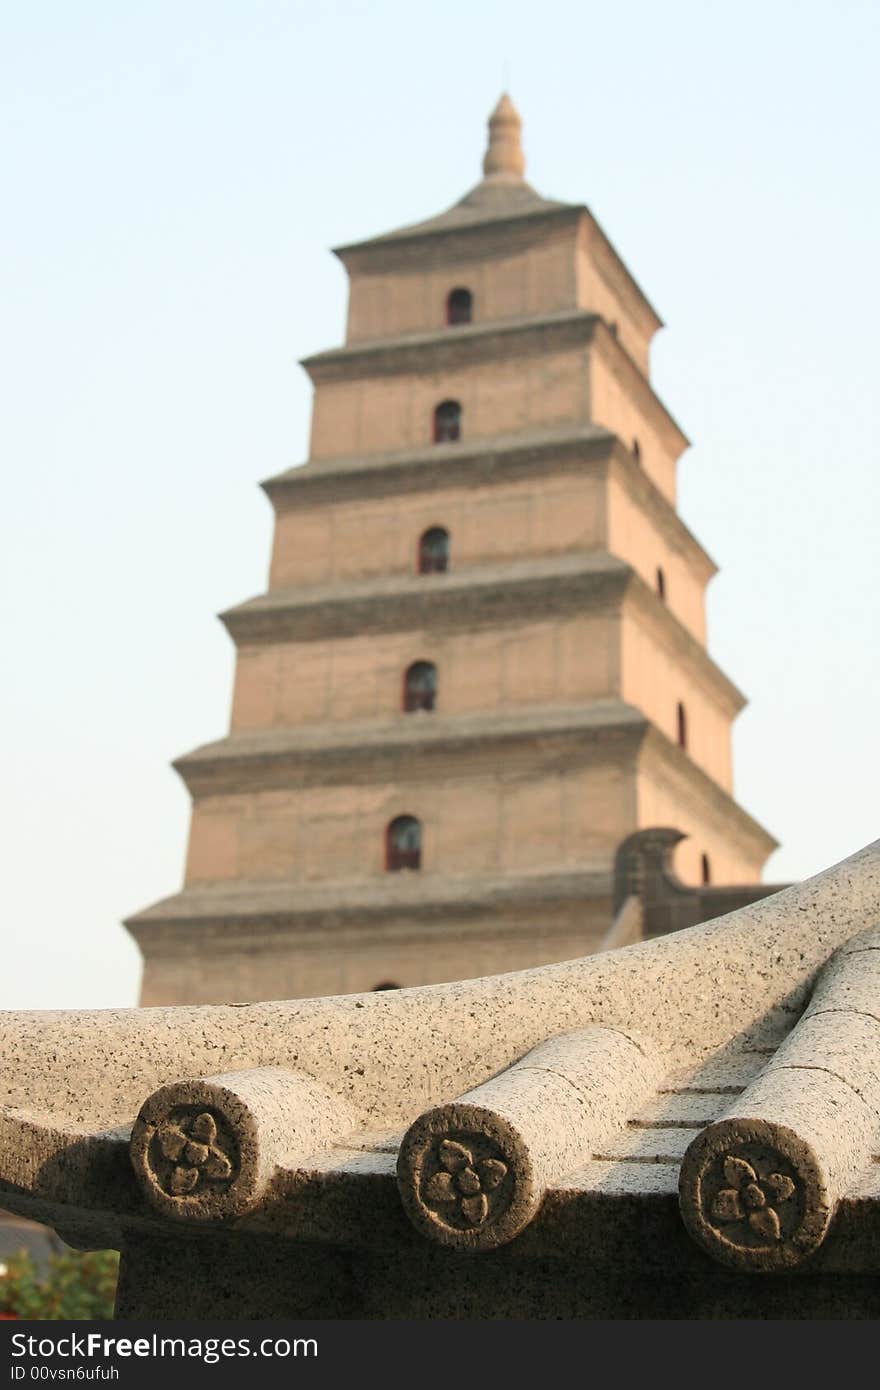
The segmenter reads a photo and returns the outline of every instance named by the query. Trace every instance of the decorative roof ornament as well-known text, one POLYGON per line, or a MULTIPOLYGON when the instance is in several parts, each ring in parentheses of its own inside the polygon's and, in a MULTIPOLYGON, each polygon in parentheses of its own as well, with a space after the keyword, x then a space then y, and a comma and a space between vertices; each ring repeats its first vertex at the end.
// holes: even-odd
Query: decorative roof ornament
POLYGON ((523 182, 525 170, 525 159, 521 143, 522 121, 509 95, 504 91, 488 120, 489 142, 483 162, 484 179, 496 182, 523 182))

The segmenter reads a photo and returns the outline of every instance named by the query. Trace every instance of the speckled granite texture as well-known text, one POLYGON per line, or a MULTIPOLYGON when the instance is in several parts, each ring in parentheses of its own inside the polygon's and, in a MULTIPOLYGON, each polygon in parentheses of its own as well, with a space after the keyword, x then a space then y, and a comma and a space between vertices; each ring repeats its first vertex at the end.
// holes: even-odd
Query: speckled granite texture
POLYGON ((601 955, 512 975, 379 994, 246 1006, 0 1015, 0 1205, 53 1226, 72 1244, 123 1248, 120 1316, 533 1317, 878 1316, 880 1305, 880 843, 816 877, 703 926, 601 955), (181 1257, 194 1277, 178 1279, 181 1257))

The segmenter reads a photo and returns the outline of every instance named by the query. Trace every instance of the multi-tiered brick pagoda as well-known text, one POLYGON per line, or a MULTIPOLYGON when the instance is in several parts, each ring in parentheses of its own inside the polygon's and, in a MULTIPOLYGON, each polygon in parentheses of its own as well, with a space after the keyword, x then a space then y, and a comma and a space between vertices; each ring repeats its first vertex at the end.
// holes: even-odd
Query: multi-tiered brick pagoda
POLYGON ((223 615, 239 653, 230 735, 175 764, 195 801, 185 888, 128 922, 145 955, 144 1003, 280 998, 447 980, 580 956, 600 941, 611 920, 611 867, 619 842, 638 828, 668 824, 687 833, 675 863, 685 881, 755 884, 774 841, 732 797, 730 733, 744 699, 706 653, 704 592, 715 566, 676 513, 676 465, 688 441, 649 384, 649 345, 661 321, 587 208, 543 199, 525 182, 519 116, 505 95, 491 117, 483 180, 449 212, 338 251, 351 279, 346 344, 305 360, 315 391, 309 461, 265 483, 277 517, 269 592, 223 615))

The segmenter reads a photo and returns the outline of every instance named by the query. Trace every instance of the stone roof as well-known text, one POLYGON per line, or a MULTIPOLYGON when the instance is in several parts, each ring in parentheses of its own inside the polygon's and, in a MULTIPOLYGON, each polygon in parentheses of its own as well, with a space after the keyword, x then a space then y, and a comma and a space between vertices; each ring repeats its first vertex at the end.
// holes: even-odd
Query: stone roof
POLYGON ((388 242, 475 226, 487 222, 539 215, 572 206, 542 197, 524 179, 525 162, 521 146, 521 120, 508 94, 504 92, 489 118, 489 142, 483 164, 483 179, 448 210, 419 222, 407 225, 357 244, 361 246, 388 242))
POLYGON ((550 347, 568 347, 588 343, 595 336, 602 335, 608 349, 622 358, 644 379, 644 374, 632 361, 619 339, 609 332, 600 315, 578 308, 539 313, 459 325, 453 337, 445 327, 350 342, 314 353, 299 360, 314 382, 337 379, 352 380, 358 377, 397 373, 403 366, 415 370, 454 368, 480 360, 495 360, 505 352, 532 352, 542 354, 550 347))
POLYGON ((415 223, 409 224, 348 247, 339 247, 340 252, 359 246, 389 242, 472 227, 495 221, 541 216, 564 209, 577 209, 578 205, 542 197, 526 182, 497 185, 483 179, 450 208, 441 213, 415 223))
POLYGON ((625 451, 616 435, 603 426, 586 423, 581 425, 543 426, 514 433, 463 439, 450 444, 432 443, 417 447, 343 456, 312 457, 263 481, 262 486, 270 495, 286 485, 299 489, 304 482, 318 477, 354 474, 359 478, 364 471, 396 465, 402 468, 413 463, 432 463, 436 469, 438 459, 442 459, 444 477, 447 463, 463 457, 469 464, 487 456, 508 459, 512 454, 542 456, 558 452, 592 456, 625 451))
MULTIPOLYGON (((238 791, 247 786, 263 789, 302 783, 309 766, 319 765, 321 781, 351 782, 362 769, 369 775, 379 760, 387 773, 390 762, 400 779, 423 775, 434 758, 448 771, 451 758, 457 757, 473 767, 478 761, 497 771, 499 757, 509 773, 519 763, 518 751, 524 751, 529 768, 537 766, 532 747, 536 738, 555 767, 561 754, 589 759, 636 751, 653 728, 639 709, 613 697, 574 705, 546 705, 488 713, 483 712, 444 716, 435 711, 430 719, 382 720, 280 726, 238 732, 199 747, 172 763, 193 795, 208 795, 221 790, 238 791)), ((694 765, 695 775, 707 776, 694 765)))
MULTIPOLYGON (((250 1005, 63 1013, 7 1013, 1 1016, 0 1202, 10 1210, 55 1225, 64 1237, 90 1245, 117 1244, 136 1235, 191 1233, 228 1241, 260 1236, 311 1247, 372 1251, 393 1261, 437 1245, 479 1261, 505 1246, 513 1263, 494 1264, 492 1278, 511 1278, 517 1260, 579 1261, 587 1267, 707 1277, 714 1264, 732 1272, 855 1275, 880 1270, 880 928, 880 841, 823 873, 715 921, 644 943, 522 973, 378 994, 250 1005)), ((465 1286, 475 1265, 454 1266, 465 1286)))
POLYGON ((189 886, 180 892, 158 902, 127 919, 127 927, 156 923, 195 924, 206 922, 250 922, 256 917, 323 924, 344 916, 355 923, 372 924, 418 908, 419 920, 436 915, 444 922, 450 913, 480 915, 495 908, 503 914, 513 903, 524 900, 535 905, 559 901, 582 901, 592 897, 611 897, 611 878, 605 860, 598 866, 568 870, 497 874, 398 874, 325 883, 270 880, 240 880, 189 886))
POLYGON ((424 577, 408 572, 286 588, 274 588, 224 611, 220 617, 235 636, 240 630, 243 640, 254 641, 258 631, 256 619, 324 609, 327 604, 336 609, 355 603, 386 604, 398 597, 411 596, 431 603, 434 594, 450 594, 454 602, 460 603, 464 595, 485 589, 507 590, 521 584, 561 585, 568 579, 581 581, 592 588, 605 584, 618 594, 636 575, 631 565, 609 552, 597 549, 464 566, 432 575, 429 589, 424 577))

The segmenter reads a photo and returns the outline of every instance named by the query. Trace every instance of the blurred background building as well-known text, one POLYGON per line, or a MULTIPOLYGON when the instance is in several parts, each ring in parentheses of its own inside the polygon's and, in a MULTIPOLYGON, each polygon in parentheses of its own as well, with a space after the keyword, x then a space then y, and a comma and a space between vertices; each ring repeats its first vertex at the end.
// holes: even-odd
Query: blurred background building
POLYGON ((716 567, 676 512, 676 466, 689 440, 651 387, 649 353, 659 316, 587 207, 545 199, 526 182, 519 115, 505 94, 491 115, 482 180, 450 209, 431 219, 337 250, 351 281, 345 345, 305 359, 315 392, 309 460, 263 484, 277 516, 269 591, 222 615, 238 651, 231 733, 175 763, 194 800, 184 889, 127 921, 144 955, 143 1004, 203 1002, 329 994, 468 977, 582 955, 602 943, 612 921, 614 853, 633 831, 670 825, 684 834, 676 869, 688 883, 756 885, 775 841, 732 796, 731 727, 745 699, 706 652, 705 589, 716 567))

